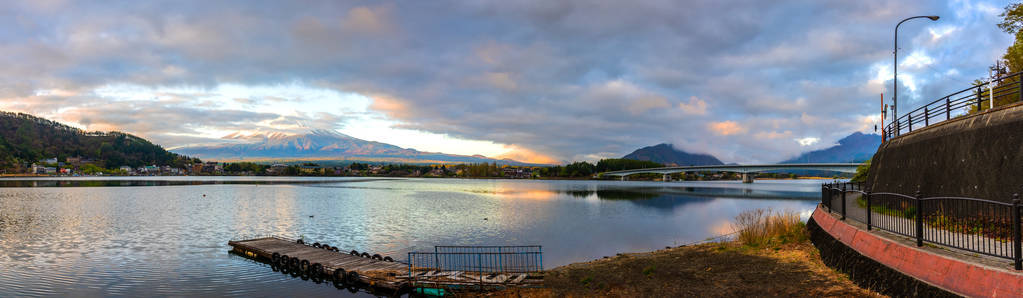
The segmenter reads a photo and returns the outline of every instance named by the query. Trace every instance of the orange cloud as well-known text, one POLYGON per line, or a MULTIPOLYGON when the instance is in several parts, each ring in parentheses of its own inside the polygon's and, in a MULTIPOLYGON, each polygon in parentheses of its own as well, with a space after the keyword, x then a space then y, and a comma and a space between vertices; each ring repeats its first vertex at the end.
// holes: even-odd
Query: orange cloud
POLYGON ((368 108, 382 112, 388 115, 389 117, 397 119, 405 119, 411 115, 411 111, 406 103, 402 101, 392 97, 384 95, 375 95, 369 97, 373 100, 368 108))
POLYGON ((387 33, 393 31, 395 26, 390 21, 390 7, 376 7, 372 8, 359 6, 351 9, 343 20, 342 25, 343 29, 353 33, 366 34, 378 34, 387 33))
POLYGON ((504 159, 510 159, 522 162, 544 164, 557 164, 559 161, 549 156, 524 148, 514 145, 505 146, 511 149, 510 151, 499 155, 495 158, 504 159))
POLYGON ((722 121, 720 122, 713 122, 708 125, 708 128, 712 131, 720 135, 731 135, 736 134, 743 133, 747 130, 735 121, 722 121))

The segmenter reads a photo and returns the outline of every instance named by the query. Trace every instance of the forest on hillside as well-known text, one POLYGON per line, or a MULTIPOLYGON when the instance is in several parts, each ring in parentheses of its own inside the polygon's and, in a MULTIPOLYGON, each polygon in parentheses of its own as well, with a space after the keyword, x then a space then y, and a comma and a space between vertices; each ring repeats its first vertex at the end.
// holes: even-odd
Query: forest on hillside
POLYGON ((0 112, 0 168, 18 170, 42 159, 57 158, 61 162, 70 157, 79 157, 93 160, 96 165, 106 168, 116 168, 122 166, 138 167, 148 165, 183 167, 198 160, 168 152, 163 148, 146 140, 129 134, 118 132, 88 132, 53 121, 22 113, 0 112))

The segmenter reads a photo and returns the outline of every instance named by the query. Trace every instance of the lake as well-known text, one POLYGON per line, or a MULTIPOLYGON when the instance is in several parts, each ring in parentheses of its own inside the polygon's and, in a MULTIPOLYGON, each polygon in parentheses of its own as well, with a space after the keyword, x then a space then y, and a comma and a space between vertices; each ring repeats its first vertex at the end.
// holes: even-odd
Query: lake
POLYGON ((125 177, 117 178, 74 178, 0 179, 0 296, 306 296, 371 295, 338 290, 328 283, 319 284, 272 271, 268 265, 229 253, 228 241, 272 234, 330 244, 345 250, 367 251, 405 260, 409 251, 432 250, 433 245, 542 245, 544 269, 626 252, 640 252, 691 243, 731 232, 730 221, 741 211, 759 208, 790 209, 808 215, 819 200, 821 180, 759 180, 754 183, 724 182, 559 181, 519 180, 224 177, 125 177))

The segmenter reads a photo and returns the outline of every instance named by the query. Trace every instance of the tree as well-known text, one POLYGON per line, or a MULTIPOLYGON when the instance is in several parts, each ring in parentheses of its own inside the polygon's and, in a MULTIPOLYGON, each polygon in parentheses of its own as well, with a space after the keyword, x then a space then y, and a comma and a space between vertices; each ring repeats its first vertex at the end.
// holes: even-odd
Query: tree
POLYGON ((1023 71, 1023 41, 1023 19, 1023 3, 1014 3, 1006 6, 1004 11, 999 15, 1004 19, 997 26, 1005 32, 1015 36, 1015 42, 1007 48, 1006 52, 1003 56, 1007 63, 1011 74, 1012 73, 1023 71))

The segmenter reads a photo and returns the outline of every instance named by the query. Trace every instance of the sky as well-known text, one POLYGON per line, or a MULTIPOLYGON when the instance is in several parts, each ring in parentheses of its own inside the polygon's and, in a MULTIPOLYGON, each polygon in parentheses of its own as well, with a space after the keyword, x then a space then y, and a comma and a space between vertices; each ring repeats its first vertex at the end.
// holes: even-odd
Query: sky
POLYGON ((882 92, 888 102, 892 87, 893 29, 900 19, 917 15, 939 15, 941 20, 914 19, 899 27, 899 107, 903 112, 967 86, 983 76, 1014 40, 996 27, 1005 1, 599 1, 435 1, 44 1, 5 2, 0 13, 0 110, 30 113, 88 130, 119 130, 142 136, 167 148, 244 141, 255 136, 280 133, 299 134, 314 129, 330 129, 355 137, 425 151, 486 156, 549 163, 620 157, 640 147, 669 142, 688 152, 713 154, 727 163, 777 162, 806 151, 825 148, 855 131, 872 132, 878 120, 882 92))

